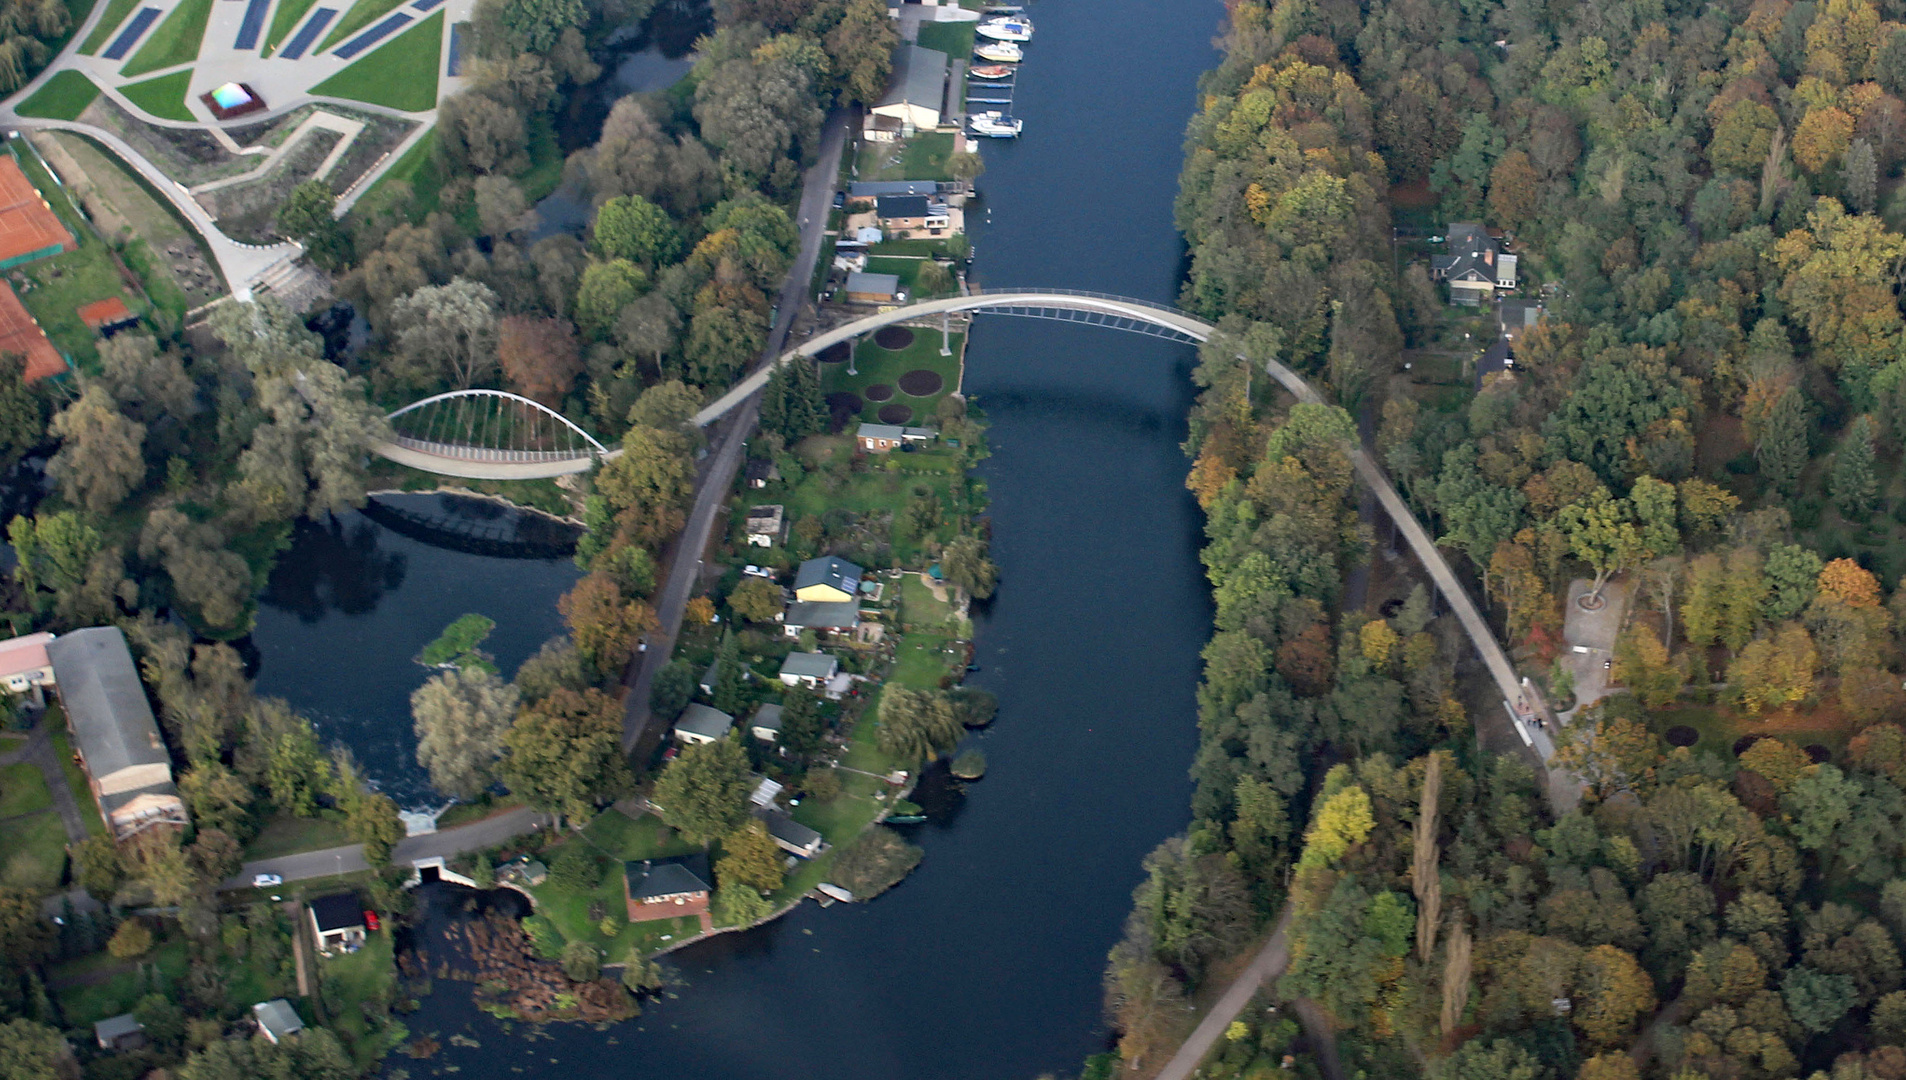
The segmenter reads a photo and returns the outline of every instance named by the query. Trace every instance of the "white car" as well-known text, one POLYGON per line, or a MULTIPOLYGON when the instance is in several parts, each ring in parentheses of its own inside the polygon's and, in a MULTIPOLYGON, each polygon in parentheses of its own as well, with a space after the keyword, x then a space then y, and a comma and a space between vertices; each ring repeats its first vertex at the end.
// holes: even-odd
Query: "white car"
POLYGON ((743 569, 743 575, 748 576, 759 577, 765 579, 771 579, 773 575, 772 571, 766 568, 752 564, 746 564, 743 569))
POLYGON ((253 888, 265 888, 278 886, 283 883, 283 879, 280 875, 265 873, 254 875, 252 882, 253 888))

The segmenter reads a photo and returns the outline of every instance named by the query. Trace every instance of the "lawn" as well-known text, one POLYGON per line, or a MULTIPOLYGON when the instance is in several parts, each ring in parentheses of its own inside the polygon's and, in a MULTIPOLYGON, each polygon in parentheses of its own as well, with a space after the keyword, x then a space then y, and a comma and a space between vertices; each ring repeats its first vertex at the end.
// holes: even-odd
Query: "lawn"
POLYGON ((80 224, 81 218, 59 186, 52 183, 32 153, 15 153, 19 166, 78 241, 78 249, 52 258, 41 259, 18 268, 29 280, 23 288, 15 286, 25 307, 33 315, 54 345, 78 362, 89 363, 97 358, 97 335, 78 318, 79 306, 118 295, 134 313, 144 314, 147 306, 143 299, 124 290, 124 282, 110 253, 94 232, 80 224))
MULTIPOLYGON (((621 962, 632 947, 648 952, 668 943, 660 940, 665 933, 675 940, 700 932, 697 918, 688 918, 622 925, 613 938, 603 936, 589 912, 592 902, 598 902, 621 923, 627 912, 621 865, 626 861, 690 853, 694 848, 675 835, 654 814, 631 819, 617 811, 609 809, 567 843, 587 843, 599 856, 602 875, 593 890, 579 893, 562 890, 550 880, 532 890, 538 899, 538 913, 550 919, 565 940, 586 940, 600 948, 609 962, 621 962)), ((554 862, 556 851, 543 853, 545 863, 554 862)))
POLYGON ((42 722, 53 725, 51 740, 67 783, 86 821, 89 835, 103 835, 106 830, 96 802, 93 798, 88 780, 82 768, 74 762, 68 734, 58 705, 50 706, 42 722))
POLYGON ((192 68, 121 87, 121 93, 137 107, 158 118, 188 122, 196 119, 186 105, 185 98, 192 74, 192 68))
POLYGON ((881 422, 878 413, 883 405, 902 404, 912 407, 913 415, 906 423, 920 424, 932 422, 939 399, 960 387, 963 334, 956 332, 950 336, 951 356, 940 356, 942 339, 937 329, 913 327, 913 342, 898 350, 883 349, 869 337, 858 345, 853 366, 856 373, 849 375, 847 363, 823 364, 823 392, 847 391, 859 394, 865 402, 859 418, 868 422, 881 422), (914 397, 899 389, 899 377, 915 369, 930 370, 941 376, 942 384, 939 390, 923 397, 914 397), (873 385, 893 386, 895 394, 885 402, 866 401, 865 388, 873 385))
POLYGON ((365 945, 356 952, 315 958, 327 1017, 324 1025, 339 1034, 364 1073, 409 1034, 401 1023, 394 1020, 387 1024, 371 1018, 364 1006, 378 1000, 389 1000, 396 976, 390 930, 368 933, 365 945))
POLYGON ((58 886, 64 869, 66 836, 61 820, 57 814, 43 813, 9 822, 6 827, 6 841, 0 848, 5 858, 0 863, 0 880, 16 886, 49 891, 58 886))
POLYGON ((81 135, 54 132, 52 136, 71 155, 93 184, 97 195, 127 222, 135 235, 116 238, 122 243, 122 257, 139 276, 154 303, 181 318, 189 308, 217 295, 200 289, 188 294, 160 252, 168 245, 180 242, 198 247, 205 256, 206 266, 217 266, 196 231, 187 227, 171 204, 161 199, 143 180, 130 172, 118 159, 81 135))
POLYGON ((406 111, 425 111, 436 105, 444 15, 440 10, 311 89, 313 94, 356 100, 406 111))
POLYGON ((135 967, 122 968, 123 962, 101 952, 53 968, 49 982, 56 984, 63 980, 84 978, 102 971, 115 971, 109 978, 88 985, 68 987, 55 993, 67 1024, 77 1027, 87 1027, 98 1020, 130 1011, 140 998, 153 991, 155 982, 160 989, 184 978, 187 969, 186 942, 180 937, 174 936, 160 944, 144 958, 140 966, 156 968, 156 978, 135 967))
POLYGON ((361 220, 367 218, 400 202, 407 203, 414 220, 421 221, 424 216, 437 209, 439 182, 435 151, 438 133, 434 126, 421 138, 361 196, 352 209, 351 214, 361 220))
POLYGON ((865 181, 915 180, 943 181, 954 179, 946 169, 947 160, 953 153, 955 135, 951 132, 923 132, 901 143, 867 143, 862 149, 858 163, 858 179, 865 181))
POLYGON ((110 41, 113 34, 138 5, 139 0, 111 0, 99 23, 77 51, 83 55, 93 55, 110 41))
POLYGON ((949 289, 926 290, 920 285, 919 276, 930 260, 922 258, 900 257, 877 257, 867 259, 866 272, 892 274, 899 279, 900 286, 916 300, 952 295, 955 290, 949 289))
POLYGON ((523 805, 522 800, 512 795, 470 803, 459 803, 448 808, 436 821, 439 831, 460 825, 475 822, 523 805))
POLYGON ((932 22, 920 24, 916 41, 920 47, 946 53, 950 60, 961 60, 970 57, 975 44, 977 22, 932 22))
POLYGON ((32 95, 15 108, 22 115, 64 120, 75 120, 99 95, 100 89, 83 74, 75 70, 67 69, 56 73, 32 95))
POLYGON ((318 48, 311 50, 312 55, 324 52, 371 24, 398 6, 403 0, 357 0, 332 28, 318 48))
POLYGON ((306 818, 279 815, 272 818, 246 848, 244 856, 247 862, 345 845, 352 842, 340 823, 324 817, 306 818))
POLYGON ((30 762, 0 767, 0 819, 47 810, 53 806, 51 797, 39 768, 30 762))
POLYGON ((939 689, 941 677, 951 672, 956 655, 948 653, 947 649, 955 639, 949 634, 928 632, 923 630, 909 630, 905 634, 896 656, 894 669, 890 677, 890 682, 917 689, 939 689))
POLYGON ((160 22, 121 71, 122 76, 130 77, 194 62, 197 58, 214 0, 181 0, 178 6, 160 22))
POLYGON ((279 6, 274 10, 262 53, 266 57, 273 55, 279 45, 301 21, 303 17, 314 5, 315 0, 280 0, 279 6))

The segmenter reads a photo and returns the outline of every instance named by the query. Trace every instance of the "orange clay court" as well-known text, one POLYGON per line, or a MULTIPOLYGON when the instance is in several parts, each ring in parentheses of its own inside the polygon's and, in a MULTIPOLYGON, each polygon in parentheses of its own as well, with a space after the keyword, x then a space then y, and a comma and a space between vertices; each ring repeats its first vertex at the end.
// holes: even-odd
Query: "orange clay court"
POLYGON ((0 282, 0 353, 15 353, 26 357, 25 381, 30 383, 38 379, 62 374, 68 370, 68 364, 24 307, 10 285, 0 282))
POLYGON ((0 269, 7 269, 29 260, 73 250, 75 246, 71 235, 10 155, 0 155, 0 269))

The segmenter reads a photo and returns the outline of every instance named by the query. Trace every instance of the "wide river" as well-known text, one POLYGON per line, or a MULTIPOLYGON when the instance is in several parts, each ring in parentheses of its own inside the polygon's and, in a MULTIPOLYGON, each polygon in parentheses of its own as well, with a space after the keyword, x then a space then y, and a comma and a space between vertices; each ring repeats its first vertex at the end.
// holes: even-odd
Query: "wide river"
MULTIPOLYGON (((927 857, 909 881, 869 905, 805 906, 760 931, 720 937, 670 957, 683 983, 638 1020, 605 1030, 554 1024, 531 1042, 474 1009, 463 986, 446 982, 405 1022, 446 1042, 431 1062, 394 1061, 420 1076, 453 1065, 469 1080, 534 1075, 756 1080, 846 1078, 1029 1080, 1041 1071, 1071 1071, 1106 1042, 1099 981, 1148 851, 1187 824, 1199 652, 1209 632, 1209 604, 1198 558, 1200 519, 1183 483, 1189 465, 1179 450, 1191 397, 1189 347, 1105 330, 988 316, 974 330, 965 385, 990 417, 993 455, 984 465, 1003 585, 978 625, 979 684, 999 695, 1000 718, 981 740, 991 769, 949 820, 913 830, 927 857), (448 1045, 462 1031, 481 1047, 448 1045)), ((985 145, 984 211, 970 215, 982 284, 1090 289, 1170 303, 1181 279, 1182 246, 1171 222, 1183 133, 1223 10, 1216 0, 1060 0, 1039 6, 1014 111, 1027 122, 1022 140, 985 145)), ((431 549, 360 518, 341 536, 306 535, 273 579, 300 609, 266 607, 257 630, 262 688, 315 711, 390 784, 409 793, 416 774, 400 760, 412 744, 402 701, 426 674, 408 659, 458 613, 483 610, 501 623, 493 649, 508 670, 558 625, 552 601, 574 576, 562 563, 510 561, 431 549)))

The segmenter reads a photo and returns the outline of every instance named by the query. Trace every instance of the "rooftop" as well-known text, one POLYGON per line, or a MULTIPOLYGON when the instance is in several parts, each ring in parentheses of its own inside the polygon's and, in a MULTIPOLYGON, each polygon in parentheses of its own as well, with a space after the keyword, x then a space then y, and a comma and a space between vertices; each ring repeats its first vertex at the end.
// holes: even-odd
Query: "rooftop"
POLYGON ((727 735, 733 724, 733 719, 729 714, 699 703, 690 703, 674 727, 679 731, 712 739, 721 739, 727 735))
POLYGON ((0 678, 48 667, 50 663, 47 647, 56 637, 52 633, 40 632, 10 639, 0 643, 0 678))
POLYGON ((116 627, 90 627, 61 635, 47 646, 69 722, 74 729, 75 741, 88 769, 96 781, 128 768, 164 764, 169 771, 170 761, 121 630, 116 627))
POLYGON ((948 57, 946 53, 923 48, 913 44, 904 43, 895 50, 891 82, 887 91, 875 105, 875 109, 899 105, 915 105, 939 111, 943 102, 948 57))
POLYGON ((814 652, 795 652, 786 657, 779 670, 781 674, 811 678, 825 678, 831 676, 837 668, 838 663, 835 658, 824 653, 814 652))
POLYGON ((845 286, 847 293, 870 293, 891 296, 898 292, 899 282, 897 275, 880 273, 850 272, 845 286))
POLYGON ((868 423, 860 423, 857 428, 856 437, 895 440, 918 439, 931 439, 937 432, 929 428, 868 423))
POLYGON ((876 199, 877 217, 881 219, 923 218, 929 215, 929 201, 925 196, 911 195, 885 195, 876 199))
POLYGON ((96 1037, 103 1045, 126 1035, 143 1032, 143 1026, 130 1012, 98 1021, 94 1024, 96 1037))
POLYGON ((309 902, 319 932, 325 932, 360 928, 365 925, 363 910, 358 897, 353 892, 320 897, 309 902))
POLYGON ((708 858, 704 852, 687 855, 625 863, 625 876, 629 897, 638 901, 695 893, 706 893, 712 890, 708 858))
POLYGON ((256 1021, 275 1041, 302 1030, 303 1024, 295 1010, 285 999, 279 998, 255 1004, 253 1010, 256 1021))
POLYGON ((854 601, 838 601, 816 602, 797 601, 788 605, 783 620, 783 625, 798 628, 833 629, 850 629, 859 626, 858 602, 854 601))
POLYGON ((893 181, 854 181, 849 184, 848 193, 851 198, 877 198, 882 196, 901 195, 931 196, 939 193, 940 184, 935 181, 913 180, 893 181))
POLYGON ((66 359, 47 337, 37 322, 27 311, 9 284, 0 281, 0 351, 20 354, 26 358, 25 380, 29 382, 63 374, 69 369, 66 359))
POLYGON ((769 813, 762 816, 771 836, 799 848, 807 849, 817 847, 823 838, 821 834, 809 827, 801 824, 785 813, 769 813))
POLYGON ((756 712, 751 722, 751 727, 778 732, 783 728, 783 706, 775 703, 767 703, 760 706, 756 712))
POLYGON ((836 556, 825 556, 804 561, 797 571, 794 586, 796 592, 809 587, 819 585, 831 586, 851 596, 856 592, 863 572, 860 567, 836 556))
POLYGON ((82 322, 90 328, 97 331, 116 326, 133 320, 133 314, 118 296, 113 296, 78 307, 77 313, 82 322))

